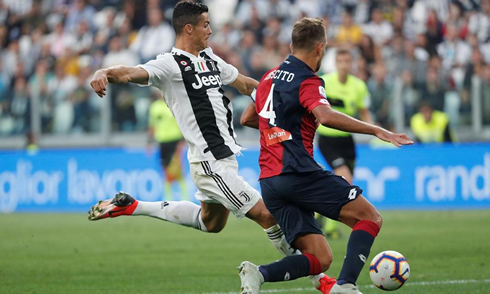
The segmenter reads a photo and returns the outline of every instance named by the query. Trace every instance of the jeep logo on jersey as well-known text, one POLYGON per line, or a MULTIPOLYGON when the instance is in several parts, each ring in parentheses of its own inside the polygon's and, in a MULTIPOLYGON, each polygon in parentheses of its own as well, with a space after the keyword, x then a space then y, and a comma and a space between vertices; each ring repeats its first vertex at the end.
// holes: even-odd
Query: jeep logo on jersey
POLYGON ((207 87, 211 87, 216 86, 221 87, 222 83, 220 75, 216 74, 202 75, 201 77, 199 74, 195 74, 196 80, 196 82, 192 83, 192 87, 195 89, 200 89, 204 86, 207 87))

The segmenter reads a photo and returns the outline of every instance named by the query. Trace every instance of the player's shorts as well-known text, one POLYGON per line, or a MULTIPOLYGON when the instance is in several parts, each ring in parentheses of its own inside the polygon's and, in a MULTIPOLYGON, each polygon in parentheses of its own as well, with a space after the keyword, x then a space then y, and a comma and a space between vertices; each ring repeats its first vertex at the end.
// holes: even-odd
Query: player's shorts
POLYGON ((162 142, 158 145, 160 145, 160 157, 161 163, 164 168, 167 168, 171 161, 171 160, 175 153, 180 140, 179 140, 167 142, 162 142))
POLYGON ((199 162, 190 164, 190 170, 192 178, 198 190, 195 195, 197 200, 207 203, 219 203, 223 205, 239 219, 244 217, 247 212, 258 202, 261 197, 258 191, 256 190, 238 174, 238 164, 234 155, 224 159, 199 162))
POLYGON ((322 154, 330 167, 333 169, 346 165, 350 169, 351 173, 353 173, 356 157, 356 153, 354 141, 352 136, 336 137, 331 137, 327 136, 319 135, 319 148, 322 154))
POLYGON ((342 207, 346 204, 355 199, 363 192, 358 186, 352 186, 342 177, 336 175, 328 171, 323 170, 305 173, 294 173, 284 174, 260 180, 262 192, 262 196, 267 207, 281 227, 289 244, 293 244, 294 240, 298 237, 308 234, 324 234, 315 219, 313 214, 316 212, 331 219, 338 220, 342 207))

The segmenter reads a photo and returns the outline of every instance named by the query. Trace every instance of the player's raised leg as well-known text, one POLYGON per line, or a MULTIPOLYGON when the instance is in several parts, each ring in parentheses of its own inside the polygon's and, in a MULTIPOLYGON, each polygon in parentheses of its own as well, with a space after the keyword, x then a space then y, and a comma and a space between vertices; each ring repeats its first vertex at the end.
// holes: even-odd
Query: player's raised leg
POLYGON ((200 206, 188 201, 162 201, 152 202, 138 201, 126 192, 119 192, 114 198, 104 201, 100 201, 92 207, 88 214, 88 218, 93 221, 108 218, 112 218, 124 215, 141 216, 149 216, 181 225, 194 228, 206 232, 217 232, 221 231, 225 224, 230 212, 220 204, 213 204, 200 206), (208 223, 206 226, 205 221, 208 223))
POLYGON ((341 294, 345 293, 352 294, 357 294, 361 293, 355 285, 359 275, 369 255, 371 247, 375 238, 379 232, 382 225, 382 217, 374 207, 360 194, 356 199, 344 205, 341 210, 339 220, 349 226, 353 229, 347 245, 347 252, 344 261, 337 283, 331 290, 331 294, 341 294))

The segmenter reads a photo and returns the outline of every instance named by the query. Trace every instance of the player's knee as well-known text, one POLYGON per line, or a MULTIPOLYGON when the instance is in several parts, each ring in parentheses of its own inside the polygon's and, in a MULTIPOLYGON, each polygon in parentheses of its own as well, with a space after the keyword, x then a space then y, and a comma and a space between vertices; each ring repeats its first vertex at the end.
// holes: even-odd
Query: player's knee
POLYGON ((366 220, 373 222, 381 228, 383 222, 382 217, 376 209, 372 208, 373 209, 363 211, 359 213, 357 220, 357 222, 361 221, 366 220))
POLYGON ((375 219, 377 220, 373 221, 379 226, 380 229, 382 227, 383 221, 382 217, 376 210, 376 214, 375 219))
POLYGON ((206 225, 207 232, 210 233, 217 233, 221 232, 224 228, 226 226, 219 224, 209 224, 211 225, 206 225))
MULTIPOLYGON (((330 251, 317 257, 320 262, 321 268, 321 272, 323 272, 327 271, 330 267, 333 260, 333 256, 330 251)), ((317 274, 319 274, 318 272, 317 274)))

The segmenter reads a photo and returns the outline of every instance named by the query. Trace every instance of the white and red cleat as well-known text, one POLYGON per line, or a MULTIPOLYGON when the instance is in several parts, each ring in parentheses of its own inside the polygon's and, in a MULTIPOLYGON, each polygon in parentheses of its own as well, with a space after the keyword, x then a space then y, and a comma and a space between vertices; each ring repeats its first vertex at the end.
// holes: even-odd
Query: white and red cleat
POLYGON ((326 275, 319 280, 320 286, 316 288, 322 293, 325 294, 329 294, 331 289, 336 283, 337 282, 335 278, 334 277, 330 278, 330 277, 326 275))
POLYGON ((110 218, 117 217, 123 215, 131 215, 134 211, 138 205, 138 201, 128 194, 124 192, 119 192, 114 198, 103 201, 99 201, 96 205, 92 206, 90 211, 88 211, 88 219, 93 221, 110 217, 110 218))

